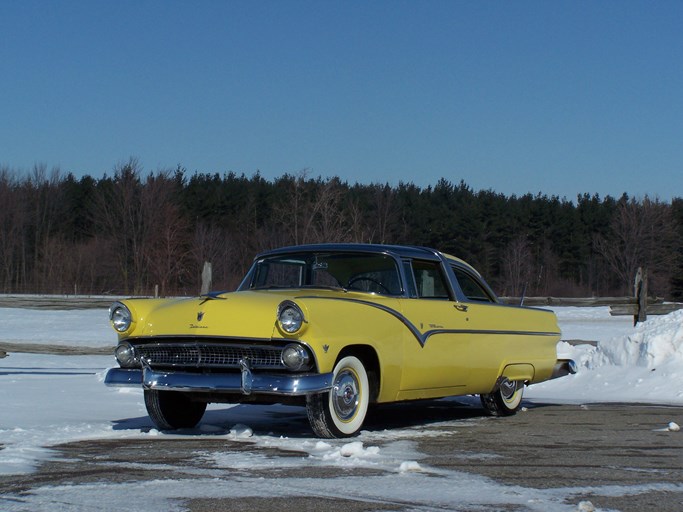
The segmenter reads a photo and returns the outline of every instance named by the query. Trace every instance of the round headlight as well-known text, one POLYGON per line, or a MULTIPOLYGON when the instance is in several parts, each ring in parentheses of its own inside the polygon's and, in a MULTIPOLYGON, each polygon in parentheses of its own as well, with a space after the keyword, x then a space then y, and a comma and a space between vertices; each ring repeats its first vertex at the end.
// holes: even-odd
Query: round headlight
POLYGON ((278 306, 278 321, 282 330, 288 334, 292 334, 298 331, 301 327, 305 320, 303 312, 298 305, 290 301, 285 301, 278 306))
POLYGON ((109 317, 114 329, 119 332, 125 332, 130 326, 132 322, 132 315, 129 309, 123 303, 114 303, 109 310, 109 317))
POLYGON ((281 357, 283 363, 289 370, 296 371, 303 369, 307 369, 309 367, 310 359, 309 353, 303 346, 296 344, 290 344, 283 349, 281 357))
POLYGON ((114 353, 117 360, 121 367, 127 367, 132 366, 136 363, 134 348, 128 343, 122 343, 117 346, 114 353))

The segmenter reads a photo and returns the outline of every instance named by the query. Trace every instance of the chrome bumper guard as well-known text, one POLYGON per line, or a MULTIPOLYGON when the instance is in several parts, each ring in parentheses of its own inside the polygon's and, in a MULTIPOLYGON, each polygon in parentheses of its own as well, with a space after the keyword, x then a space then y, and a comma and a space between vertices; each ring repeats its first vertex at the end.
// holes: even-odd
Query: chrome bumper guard
POLYGON ((553 369, 550 379, 560 378, 572 374, 576 374, 578 368, 574 360, 568 359, 558 359, 553 369))
POLYGON ((113 368, 108 371, 105 378, 105 385, 112 387, 141 386, 145 389, 167 390, 191 392, 236 392, 248 395, 252 393, 293 396, 329 391, 332 386, 332 373, 318 374, 292 375, 255 374, 244 368, 241 373, 222 373, 200 374, 181 372, 156 371, 146 367, 142 369, 135 369, 113 368))

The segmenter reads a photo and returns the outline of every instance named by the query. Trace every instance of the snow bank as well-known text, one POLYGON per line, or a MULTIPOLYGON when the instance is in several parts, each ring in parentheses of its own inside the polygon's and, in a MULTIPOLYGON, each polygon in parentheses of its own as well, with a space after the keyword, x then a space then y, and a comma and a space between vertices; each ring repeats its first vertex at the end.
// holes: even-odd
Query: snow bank
POLYGON ((600 343, 595 356, 591 362, 595 367, 607 364, 621 366, 637 366, 655 369, 663 364, 678 365, 683 370, 683 309, 661 317, 653 317, 648 321, 638 325, 632 334, 616 338, 600 343))
MULTIPOLYGON (((577 374, 552 381, 530 386, 525 396, 534 400, 567 403, 612 402, 632 402, 683 405, 683 309, 664 316, 655 316, 635 327, 618 326, 618 336, 609 336, 609 330, 604 327, 615 322, 603 319, 602 329, 595 329, 593 339, 599 340, 597 347, 586 345, 573 346, 565 342, 558 343, 558 356, 575 359, 579 367, 577 374)), ((585 324, 599 325, 598 312, 594 311, 595 319, 583 318, 585 324)), ((563 328, 562 315, 569 312, 557 315, 563 328)), ((587 315, 592 312, 590 308, 580 314, 587 315)))

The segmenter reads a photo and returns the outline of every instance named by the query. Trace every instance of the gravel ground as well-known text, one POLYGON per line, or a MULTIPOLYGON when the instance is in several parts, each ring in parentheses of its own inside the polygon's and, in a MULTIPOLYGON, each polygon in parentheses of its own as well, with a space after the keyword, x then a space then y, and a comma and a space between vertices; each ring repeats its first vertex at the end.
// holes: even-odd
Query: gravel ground
MULTIPOLYGON (((652 510, 663 512, 683 510, 683 492, 649 492, 628 496, 610 496, 610 486, 628 486, 648 484, 681 484, 683 477, 683 432, 664 431, 670 421, 682 422, 682 408, 633 405, 530 405, 512 418, 487 418, 478 407, 451 401, 434 401, 385 406, 375 409, 368 419, 368 430, 424 426, 415 433, 418 449, 425 457, 419 461, 421 465, 482 475, 502 484, 540 489, 574 488, 589 489, 572 495, 572 502, 590 501, 595 507, 626 512, 652 510)), ((219 479, 272 478, 279 477, 317 479, 340 476, 340 469, 300 466, 293 468, 276 462, 272 468, 247 469, 213 468, 195 456, 198 452, 225 453, 257 450, 274 458, 301 457, 302 453, 259 447, 248 442, 187 436, 181 439, 160 437, 141 440, 106 440, 72 443, 56 447, 58 457, 46 462, 33 474, 0 477, 0 495, 22 495, 45 485, 76 485, 88 483, 146 482, 161 478, 184 480, 220 474, 219 479)), ((433 510, 428 504, 366 500, 351 487, 347 496, 330 495, 322 488, 315 496, 291 498, 244 498, 188 499, 181 503, 190 512, 266 510, 278 512, 388 510, 396 511, 433 510)), ((518 505, 469 508, 466 503, 454 504, 452 510, 526 510, 518 505)), ((378 475, 382 470, 352 467, 343 470, 343 476, 353 477, 378 475)))

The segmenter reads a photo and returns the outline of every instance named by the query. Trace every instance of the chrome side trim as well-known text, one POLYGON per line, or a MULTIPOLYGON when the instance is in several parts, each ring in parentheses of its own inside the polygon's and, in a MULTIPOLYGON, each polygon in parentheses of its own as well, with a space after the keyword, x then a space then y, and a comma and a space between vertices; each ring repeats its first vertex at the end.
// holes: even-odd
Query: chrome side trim
POLYGON ((423 333, 406 317, 401 312, 389 307, 360 299, 337 297, 307 296, 301 296, 296 299, 308 299, 335 300, 356 303, 376 308, 393 316, 403 323, 420 344, 423 348, 428 340, 431 336, 442 334, 459 334, 496 335, 547 336, 560 336, 561 332, 521 331, 494 330, 454 329, 435 329, 429 330, 423 333))
POLYGON ((427 331, 422 335, 426 338, 438 334, 471 334, 494 335, 510 335, 533 336, 560 336, 560 332, 529 331, 490 330, 459 329, 458 329, 437 329, 433 330, 427 331))
POLYGON ((105 378, 105 384, 110 387, 123 386, 141 386, 146 389, 169 390, 191 392, 222 392, 247 394, 247 388, 253 394, 264 394, 290 396, 296 396, 329 391, 332 386, 332 373, 318 374, 286 375, 261 374, 249 372, 200 374, 196 373, 155 371, 148 367, 143 370, 115 368, 109 370, 105 378))

